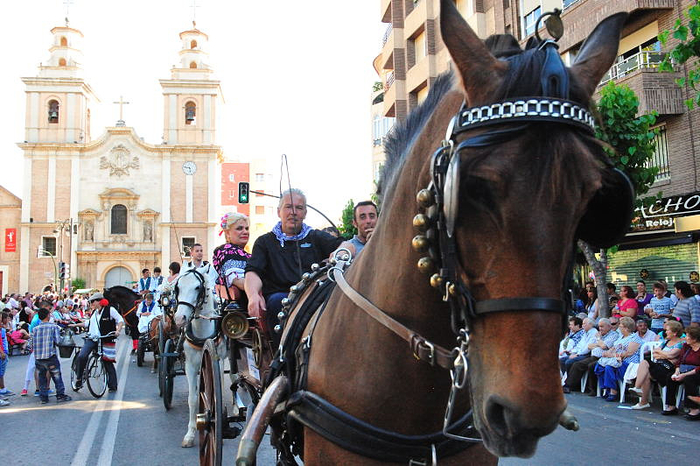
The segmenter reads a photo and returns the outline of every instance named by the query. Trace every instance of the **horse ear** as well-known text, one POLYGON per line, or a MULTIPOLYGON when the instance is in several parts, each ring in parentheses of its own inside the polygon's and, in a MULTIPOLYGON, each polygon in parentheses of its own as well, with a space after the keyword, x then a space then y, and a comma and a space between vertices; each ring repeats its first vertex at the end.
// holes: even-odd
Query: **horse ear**
POLYGON ((603 76, 610 68, 617 56, 621 31, 628 16, 627 12, 621 12, 608 17, 599 24, 585 41, 580 50, 571 69, 572 74, 576 76, 579 83, 583 88, 588 96, 592 95, 603 76))
POLYGON ((505 72, 507 65, 496 59, 489 51, 484 43, 469 26, 459 12, 452 0, 441 0, 440 29, 443 40, 452 58, 462 80, 464 89, 467 95, 470 105, 474 105, 497 89, 505 72))

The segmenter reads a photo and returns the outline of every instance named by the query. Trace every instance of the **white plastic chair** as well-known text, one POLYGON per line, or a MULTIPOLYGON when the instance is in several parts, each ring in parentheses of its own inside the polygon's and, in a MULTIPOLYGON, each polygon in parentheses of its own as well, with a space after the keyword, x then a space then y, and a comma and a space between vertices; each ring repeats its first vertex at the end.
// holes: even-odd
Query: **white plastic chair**
MULTIPOLYGON (((639 363, 630 363, 627 368, 622 380, 619 381, 620 403, 624 403, 625 399, 626 386, 629 382, 630 384, 636 379, 639 363)), ((654 346, 659 346, 661 342, 655 341, 651 342, 646 342, 640 346, 639 351, 639 361, 644 360, 644 355, 647 348, 651 351, 654 346)))

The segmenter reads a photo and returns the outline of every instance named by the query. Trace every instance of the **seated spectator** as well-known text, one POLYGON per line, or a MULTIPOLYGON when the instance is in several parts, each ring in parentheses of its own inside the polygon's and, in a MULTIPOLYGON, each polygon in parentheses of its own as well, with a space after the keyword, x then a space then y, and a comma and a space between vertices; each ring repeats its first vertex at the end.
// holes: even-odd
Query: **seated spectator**
MULTIPOLYGON (((683 342, 681 338, 683 331, 682 325, 676 321, 669 321, 664 324, 665 338, 661 346, 654 349, 652 354, 655 361, 642 360, 639 364, 635 385, 631 390, 640 395, 640 401, 631 408, 637 410, 650 407, 649 400, 652 380, 663 386, 667 386, 671 376, 675 371, 675 363, 679 358, 683 342)), ((668 390, 664 402, 663 415, 675 414, 675 398, 668 397, 668 390)))
POLYGON ((63 315, 63 311, 64 303, 63 301, 59 300, 56 304, 53 312, 51 316, 51 320, 61 328, 66 328, 70 322, 65 319, 63 315))
POLYGON ((138 309, 136 313, 139 319, 138 324, 138 331, 148 340, 148 331, 150 327, 150 322, 156 317, 162 314, 160 307, 154 300, 154 295, 151 293, 147 293, 144 300, 138 305, 138 309))
POLYGON ((569 332, 565 338, 560 343, 560 348, 559 352, 560 364, 563 364, 569 357, 573 349, 580 341, 584 337, 584 332, 582 329, 582 320, 578 317, 569 317, 569 332))
POLYGON ((673 311, 673 315, 681 320, 682 324, 687 328, 691 326, 700 326, 700 304, 697 300, 693 299, 693 292, 687 282, 683 281, 679 281, 674 284, 676 294, 679 300, 673 311))
MULTIPOLYGON (((636 322, 636 332, 637 334, 643 342, 647 342, 656 341, 659 339, 659 335, 653 332, 649 331, 647 321, 643 318, 639 318, 636 322)), ((662 325, 662 332, 663 330, 663 323, 662 325)))
POLYGON ((26 322, 22 322, 17 330, 11 332, 11 338, 15 344, 21 345, 22 354, 27 354, 27 348, 29 341, 30 337, 29 330, 29 326, 26 322))
POLYGON ((638 310, 638 304, 635 298, 634 292, 630 286, 622 286, 620 294, 620 299, 613 310, 613 316, 618 318, 625 317, 636 318, 638 310))
POLYGON ((664 330, 663 329, 664 317, 671 315, 673 311, 674 305, 670 298, 665 296, 666 291, 665 286, 662 282, 655 282, 653 286, 653 292, 654 296, 650 300, 649 304, 645 306, 644 311, 652 320, 651 323, 651 331, 656 334, 664 330))
POLYGON ((30 323, 34 313, 31 307, 27 303, 26 301, 21 301, 20 306, 21 308, 19 314, 19 318, 20 322, 24 322, 28 324, 30 323))
POLYGON ((567 359, 563 361, 560 358, 560 363, 562 372, 567 374, 566 382, 563 388, 564 393, 569 393, 571 385, 567 385, 569 381, 568 376, 573 365, 578 362, 587 359, 590 355, 591 348, 588 346, 596 340, 597 331, 594 327, 594 320, 588 317, 583 320, 582 326, 583 336, 579 341, 572 349, 567 359))
POLYGON ((615 401, 618 397, 618 383, 623 377, 627 368, 630 363, 639 363, 639 349, 642 343, 635 331, 635 323, 633 319, 629 317, 622 317, 619 323, 619 331, 622 336, 613 345, 611 349, 602 353, 602 358, 597 362, 594 372, 598 376, 601 387, 608 393, 604 393, 605 401, 615 401))
POLYGON ((685 415, 686 419, 695 421, 700 420, 700 404, 697 403, 698 389, 700 382, 700 327, 691 327, 686 329, 686 341, 683 345, 680 351, 680 357, 676 363, 676 368, 674 373, 668 386, 667 392, 669 399, 674 399, 676 394, 678 385, 683 384, 685 389, 686 397, 684 404, 690 411, 685 415))
POLYGON ((595 381, 596 379, 594 372, 595 365, 602 355, 602 352, 611 348, 620 335, 613 327, 610 320, 602 317, 599 321, 599 326, 600 330, 596 333, 595 338, 587 345, 591 352, 589 357, 575 363, 570 368, 564 387, 570 390, 578 384, 585 373, 589 375, 586 389, 586 393, 592 396, 596 395, 595 381))

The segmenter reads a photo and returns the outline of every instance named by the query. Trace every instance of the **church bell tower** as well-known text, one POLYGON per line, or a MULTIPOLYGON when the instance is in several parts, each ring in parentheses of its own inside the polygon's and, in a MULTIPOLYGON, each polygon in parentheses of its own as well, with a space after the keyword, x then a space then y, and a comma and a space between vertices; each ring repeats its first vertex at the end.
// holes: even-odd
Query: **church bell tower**
POLYGON ((160 80, 164 97, 164 127, 163 140, 164 144, 215 144, 215 111, 217 97, 222 96, 219 80, 211 80, 212 70, 207 63, 208 55, 205 51, 209 36, 197 29, 193 20, 193 28, 180 33, 181 47, 179 54, 179 65, 171 68, 171 79, 160 80))
POLYGON ((86 143, 90 141, 90 113, 92 103, 99 101, 88 84, 84 80, 81 66, 82 56, 80 45, 83 35, 79 30, 70 27, 67 20, 65 26, 54 27, 51 31, 52 37, 52 45, 49 50, 50 56, 48 62, 40 64, 37 76, 21 78, 25 85, 26 101, 25 141, 29 143, 86 143))

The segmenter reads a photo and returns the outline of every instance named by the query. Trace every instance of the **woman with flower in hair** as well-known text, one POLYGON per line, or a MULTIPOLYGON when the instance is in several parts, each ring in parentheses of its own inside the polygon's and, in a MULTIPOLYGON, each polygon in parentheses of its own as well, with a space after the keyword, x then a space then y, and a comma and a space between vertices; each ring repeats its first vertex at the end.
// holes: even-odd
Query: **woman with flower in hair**
POLYGON ((219 276, 216 288, 220 298, 231 301, 245 299, 244 288, 244 271, 250 255, 244 250, 249 238, 249 220, 245 214, 232 212, 224 215, 221 220, 221 226, 226 242, 215 249, 212 256, 212 263, 219 276))

